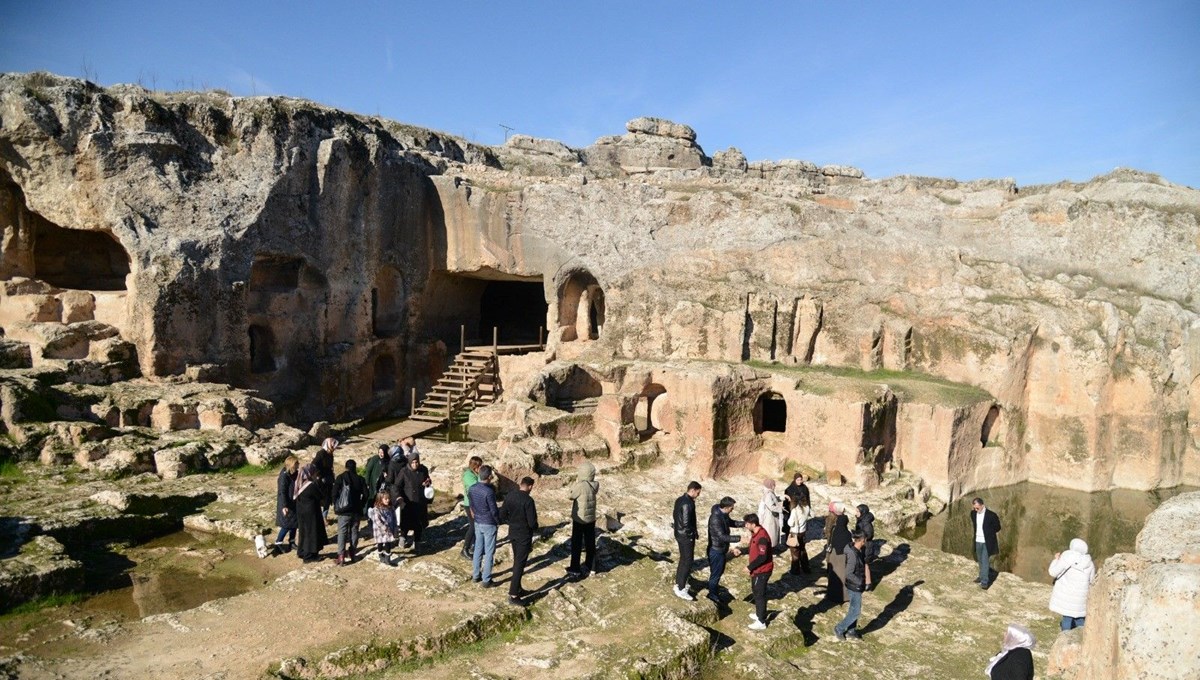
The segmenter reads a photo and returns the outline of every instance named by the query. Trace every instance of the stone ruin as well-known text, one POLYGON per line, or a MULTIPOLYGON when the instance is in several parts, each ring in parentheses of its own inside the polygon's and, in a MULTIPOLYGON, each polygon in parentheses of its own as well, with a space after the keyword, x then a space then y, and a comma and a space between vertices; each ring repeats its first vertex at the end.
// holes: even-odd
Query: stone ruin
POLYGON ((0 391, 7 448, 20 458, 165 474, 251 462, 268 463, 326 433, 323 421, 344 422, 405 412, 441 375, 461 344, 542 344, 544 350, 499 358, 503 399, 470 414, 470 430, 537 467, 597 453, 638 465, 681 457, 700 478, 805 467, 868 488, 896 470, 914 472, 942 499, 1023 480, 1087 490, 1200 483, 1200 191, 1123 169, 1086 182, 1020 187, 1010 180, 959 181, 906 176, 870 180, 855 168, 794 160, 750 162, 735 148, 707 156, 690 126, 641 117, 583 149, 517 134, 498 147, 286 97, 233 97, 221 92, 163 93, 35 73, 0 75, 0 391))

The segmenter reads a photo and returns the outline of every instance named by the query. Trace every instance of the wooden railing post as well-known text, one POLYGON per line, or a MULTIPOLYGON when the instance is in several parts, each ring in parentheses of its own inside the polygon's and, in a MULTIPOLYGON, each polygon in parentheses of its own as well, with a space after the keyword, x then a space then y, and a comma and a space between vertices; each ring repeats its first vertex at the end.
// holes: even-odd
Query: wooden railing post
POLYGON ((538 331, 538 344, 539 348, 544 348, 544 328, 541 326, 539 326, 538 331))
POLYGON ((416 388, 412 386, 410 396, 410 417, 415 413, 417 408, 416 397, 416 388))
POLYGON ((460 342, 459 349, 460 353, 466 351, 465 338, 465 324, 460 326, 460 342))
POLYGON ((493 326, 493 354, 498 356, 498 327, 493 326))

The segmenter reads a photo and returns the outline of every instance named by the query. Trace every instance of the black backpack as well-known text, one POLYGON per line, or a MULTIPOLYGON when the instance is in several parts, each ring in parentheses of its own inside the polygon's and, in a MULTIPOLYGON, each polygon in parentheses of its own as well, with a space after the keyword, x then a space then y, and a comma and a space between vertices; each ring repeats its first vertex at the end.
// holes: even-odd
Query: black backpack
POLYGON ((350 514, 356 511, 357 505, 355 502, 353 490, 353 480, 348 477, 345 477, 339 492, 334 500, 334 512, 337 514, 350 514))

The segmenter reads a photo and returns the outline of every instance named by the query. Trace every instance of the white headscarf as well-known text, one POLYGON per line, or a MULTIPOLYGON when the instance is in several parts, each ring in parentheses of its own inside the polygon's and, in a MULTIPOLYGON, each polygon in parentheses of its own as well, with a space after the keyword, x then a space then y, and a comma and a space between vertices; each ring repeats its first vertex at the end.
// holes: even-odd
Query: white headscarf
POLYGON ((1029 629, 1018 624, 1010 624, 1007 629, 1001 652, 991 658, 984 672, 985 676, 990 678, 993 667, 1009 652, 1017 648, 1025 648, 1032 649, 1037 642, 1029 629))

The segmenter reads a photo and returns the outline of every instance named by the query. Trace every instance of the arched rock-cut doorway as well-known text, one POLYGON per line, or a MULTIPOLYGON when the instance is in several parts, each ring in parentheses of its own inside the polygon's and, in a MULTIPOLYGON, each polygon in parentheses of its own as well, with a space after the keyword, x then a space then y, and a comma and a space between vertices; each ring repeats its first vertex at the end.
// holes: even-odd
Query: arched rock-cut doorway
POLYGON ((754 430, 757 435, 766 432, 778 432, 782 433, 787 431, 787 405, 782 395, 775 392, 765 392, 758 397, 753 410, 754 430))
POLYGON ((568 276, 559 289, 558 297, 560 337, 563 341, 571 341, 581 339, 598 339, 605 323, 605 301, 603 291, 594 276, 585 270, 577 270, 568 276))
POLYGON ((275 341, 274 336, 270 328, 259 325, 251 325, 248 330, 250 345, 250 373, 267 373, 275 371, 277 367, 274 355, 275 349, 275 341))
POLYGON ((1000 407, 994 404, 990 408, 985 418, 981 428, 981 445, 987 447, 992 441, 992 433, 1001 413, 1000 407))
POLYGON ((384 354, 376 358, 373 369, 372 386, 375 393, 393 392, 396 388, 396 372, 394 359, 389 355, 384 354))
POLYGON ((659 431, 664 429, 663 417, 665 405, 668 401, 666 388, 656 383, 651 383, 645 387, 639 395, 634 410, 634 426, 642 437, 646 438, 659 431))

